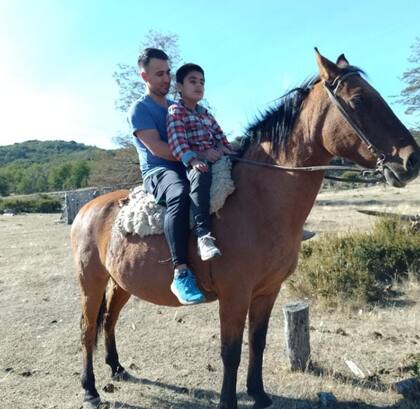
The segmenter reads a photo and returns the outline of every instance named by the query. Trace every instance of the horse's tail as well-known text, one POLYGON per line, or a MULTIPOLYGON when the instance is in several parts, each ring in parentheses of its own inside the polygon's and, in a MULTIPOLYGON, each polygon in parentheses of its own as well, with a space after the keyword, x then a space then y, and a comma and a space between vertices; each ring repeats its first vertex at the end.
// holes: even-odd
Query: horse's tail
POLYGON ((96 322, 95 346, 96 348, 97 344, 98 338, 99 338, 104 329, 105 319, 106 308, 107 300, 106 296, 106 292, 105 290, 103 297, 98 314, 96 322))

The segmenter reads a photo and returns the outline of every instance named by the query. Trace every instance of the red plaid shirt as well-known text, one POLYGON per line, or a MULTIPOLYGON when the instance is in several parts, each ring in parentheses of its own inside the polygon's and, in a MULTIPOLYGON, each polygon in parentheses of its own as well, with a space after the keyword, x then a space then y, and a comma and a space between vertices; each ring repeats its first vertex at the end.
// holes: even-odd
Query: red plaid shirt
POLYGON ((194 111, 184 105, 184 101, 180 100, 168 108, 167 123, 168 142, 173 155, 187 166, 193 159, 197 157, 197 152, 215 148, 220 143, 226 146, 230 146, 222 130, 212 115, 204 107, 197 105, 194 111))

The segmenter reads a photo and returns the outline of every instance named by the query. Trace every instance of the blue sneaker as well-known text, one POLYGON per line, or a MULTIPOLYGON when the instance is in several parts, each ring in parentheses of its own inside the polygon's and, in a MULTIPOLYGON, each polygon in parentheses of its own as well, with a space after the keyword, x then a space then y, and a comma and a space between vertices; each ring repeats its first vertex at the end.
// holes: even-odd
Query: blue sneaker
POLYGON ((195 277, 193 273, 189 269, 185 269, 178 272, 175 276, 171 285, 171 290, 176 296, 181 304, 189 305, 201 303, 205 301, 205 297, 197 286, 195 277))

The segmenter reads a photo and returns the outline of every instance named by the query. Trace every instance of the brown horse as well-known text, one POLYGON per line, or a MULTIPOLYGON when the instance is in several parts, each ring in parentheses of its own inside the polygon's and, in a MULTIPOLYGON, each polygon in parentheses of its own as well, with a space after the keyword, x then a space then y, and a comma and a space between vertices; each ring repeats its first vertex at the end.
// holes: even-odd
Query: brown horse
MULTIPOLYGON (((263 389, 262 366, 268 324, 273 305, 283 282, 296 268, 303 225, 313 205, 323 179, 323 172, 290 172, 238 162, 232 171, 237 190, 227 201, 218 218, 211 220, 223 257, 210 262, 202 262, 197 255, 195 242, 191 239, 189 250, 190 264, 208 301, 219 300, 221 335, 221 354, 224 370, 219 408, 237 409, 236 387, 245 320, 249 317, 249 359, 247 391, 255 400, 254 408, 268 408, 272 401, 263 389)), ((389 184, 401 187, 418 175, 420 156, 419 148, 410 134, 381 97, 364 79, 361 70, 349 65, 343 54, 335 64, 315 51, 320 75, 285 96, 280 103, 252 126, 242 153, 243 158, 258 162, 291 166, 326 165, 335 155, 373 169, 378 162, 389 184)), ((99 396, 95 386, 92 357, 98 327, 102 322, 104 329, 107 363, 116 377, 128 376, 118 359, 114 330, 120 311, 132 295, 159 305, 180 306, 170 289, 173 272, 170 264, 162 264, 158 261, 170 256, 163 234, 143 238, 133 235, 121 237, 111 231, 119 209, 118 200, 127 196, 127 191, 118 191, 96 198, 82 208, 72 226, 71 236, 82 300, 81 338, 84 364, 82 379, 86 402, 99 403, 99 396)))

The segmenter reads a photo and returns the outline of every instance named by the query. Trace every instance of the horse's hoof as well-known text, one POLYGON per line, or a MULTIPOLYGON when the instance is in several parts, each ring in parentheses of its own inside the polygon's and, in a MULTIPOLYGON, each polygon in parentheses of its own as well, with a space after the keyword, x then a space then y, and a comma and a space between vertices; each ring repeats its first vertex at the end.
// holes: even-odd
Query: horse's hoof
POLYGON ((112 379, 116 381, 129 381, 132 377, 125 369, 120 372, 115 373, 112 375, 112 379))
POLYGON ((83 404, 82 408, 85 409, 96 409, 100 408, 102 403, 100 397, 96 397, 94 398, 88 399, 83 402, 83 404))
POLYGON ((261 394, 252 396, 254 397, 255 403, 252 408, 253 409, 268 409, 273 407, 273 403, 270 397, 265 393, 261 394))

